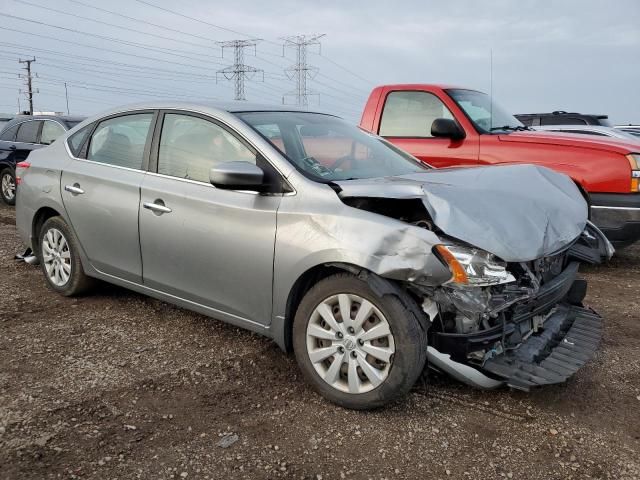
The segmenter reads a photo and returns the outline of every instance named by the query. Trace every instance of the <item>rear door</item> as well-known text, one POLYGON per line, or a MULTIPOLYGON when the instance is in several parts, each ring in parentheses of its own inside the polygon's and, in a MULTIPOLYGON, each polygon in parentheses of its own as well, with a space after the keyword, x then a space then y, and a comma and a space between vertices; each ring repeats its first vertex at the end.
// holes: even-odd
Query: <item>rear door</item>
POLYGON ((93 267, 103 273, 138 283, 142 282, 142 265, 140 252, 138 228, 138 211, 140 200, 140 188, 148 163, 152 127, 155 120, 155 113, 151 111, 138 111, 109 117, 100 121, 95 127, 78 157, 73 157, 63 171, 61 185, 63 201, 74 230, 93 267))
POLYGON ((232 130, 208 117, 184 112, 166 112, 157 130, 161 134, 155 139, 151 157, 156 169, 145 177, 141 190, 140 237, 144 270, 144 285, 225 313, 236 319, 264 325, 270 321, 274 246, 276 227, 276 212, 282 196, 217 189, 209 183, 209 170, 216 164, 229 161, 244 161, 261 164, 264 160, 232 130))
POLYGON ((436 138, 431 135, 431 127, 435 119, 441 118, 456 119, 444 103, 433 93, 421 91, 390 91, 386 96, 381 114, 378 133, 394 144, 421 160, 435 167, 445 167, 455 165, 477 165, 479 149, 477 138, 472 139, 454 140, 446 138, 436 138))

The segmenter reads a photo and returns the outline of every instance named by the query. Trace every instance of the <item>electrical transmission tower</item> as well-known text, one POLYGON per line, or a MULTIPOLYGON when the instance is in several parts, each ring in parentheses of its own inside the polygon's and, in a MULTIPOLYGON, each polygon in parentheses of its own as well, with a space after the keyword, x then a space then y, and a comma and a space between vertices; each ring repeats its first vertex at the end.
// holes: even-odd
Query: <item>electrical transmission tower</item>
POLYGON ((253 47, 255 53, 256 46, 260 39, 250 39, 248 40, 236 40, 219 42, 215 42, 221 46, 224 58, 224 48, 233 48, 234 52, 234 64, 218 71, 217 74, 221 74, 228 80, 233 80, 235 93, 234 100, 246 100, 245 91, 245 80, 250 80, 254 77, 256 73, 262 73, 262 79, 264 82, 264 71, 244 64, 244 49, 248 47, 253 47))
MULTIPOLYGON (((31 70, 31 64, 37 61, 34 56, 32 59, 27 59, 25 60, 19 59, 19 63, 27 65, 23 69, 27 72, 26 75, 19 74, 19 78, 25 78, 27 90, 24 92, 28 100, 29 104, 29 111, 30 115, 33 115, 34 108, 33 107, 33 94, 38 93, 37 89, 34 93, 33 86, 33 78, 31 70)), ((21 90, 20 93, 24 93, 21 90)))
POLYGON ((285 97, 293 95, 296 99, 296 104, 306 108, 308 105, 308 97, 312 95, 319 95, 312 92, 307 89, 307 78, 314 78, 318 71, 317 67, 314 67, 307 64, 307 47, 317 45, 319 53, 321 46, 319 39, 326 34, 314 34, 312 35, 296 35, 283 38, 283 57, 286 48, 294 48, 296 55, 296 63, 285 70, 286 75, 291 79, 296 78, 296 90, 283 96, 283 105, 285 102, 285 97))

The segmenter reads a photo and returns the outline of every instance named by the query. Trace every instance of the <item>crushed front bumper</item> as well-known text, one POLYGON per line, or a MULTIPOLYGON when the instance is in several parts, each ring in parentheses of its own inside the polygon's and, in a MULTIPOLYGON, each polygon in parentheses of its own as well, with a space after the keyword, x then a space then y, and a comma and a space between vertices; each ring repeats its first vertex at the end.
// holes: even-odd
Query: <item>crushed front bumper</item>
POLYGON ((482 367, 483 371, 503 380, 508 386, 527 391, 532 387, 565 382, 592 358, 598 347, 601 338, 602 318, 590 309, 562 303, 551 316, 545 320, 543 331, 531 336, 516 349, 487 360, 482 367))

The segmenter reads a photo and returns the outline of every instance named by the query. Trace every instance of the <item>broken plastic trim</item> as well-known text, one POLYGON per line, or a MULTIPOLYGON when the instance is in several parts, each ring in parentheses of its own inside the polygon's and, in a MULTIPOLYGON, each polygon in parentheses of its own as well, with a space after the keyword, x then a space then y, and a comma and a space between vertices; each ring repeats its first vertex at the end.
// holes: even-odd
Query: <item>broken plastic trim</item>
POLYGON ((429 364, 446 373, 452 377, 470 386, 482 389, 494 389, 504 385, 503 381, 496 380, 489 377, 472 367, 452 360, 448 354, 443 354, 431 346, 427 346, 427 356, 429 364))

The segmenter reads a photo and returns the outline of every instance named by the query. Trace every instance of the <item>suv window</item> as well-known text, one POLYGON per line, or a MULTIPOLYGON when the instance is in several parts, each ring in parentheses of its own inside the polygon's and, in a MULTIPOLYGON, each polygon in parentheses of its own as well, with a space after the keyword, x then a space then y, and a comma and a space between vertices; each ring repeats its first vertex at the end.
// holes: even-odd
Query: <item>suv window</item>
POLYGON ((210 121, 198 117, 181 114, 165 114, 161 133, 158 157, 158 173, 171 176, 209 183, 209 171, 215 164, 232 161, 244 161, 256 163, 256 153, 252 151, 238 139, 220 126, 210 121))
POLYGON ((37 139, 38 131, 42 122, 43 121, 27 121, 20 124, 17 134, 16 138, 16 142, 32 143, 36 143, 37 139))
POLYGON ((1 135, 0 136, 0 140, 9 141, 14 141, 16 136, 16 135, 19 125, 15 125, 11 127, 10 127, 3 131, 1 135))
POLYGON ((431 138, 431 128, 433 121, 439 118, 453 119, 453 116, 440 99, 431 93, 411 91, 398 91, 389 93, 386 99, 380 125, 379 132, 380 136, 399 137, 412 137, 431 138))
POLYGON ((65 129, 58 123, 50 120, 45 120, 43 124, 40 143, 46 145, 48 145, 52 143, 58 138, 65 133, 65 129))
POLYGON ((545 116, 541 117, 541 125, 545 126, 546 125, 586 125, 587 123, 585 120, 577 117, 573 117, 563 116, 557 115, 559 116, 545 116))
POLYGON ((151 113, 130 114, 105 120, 98 125, 90 140, 87 159, 94 161, 111 165, 137 169, 142 169, 144 150, 153 116, 152 112, 151 113))

